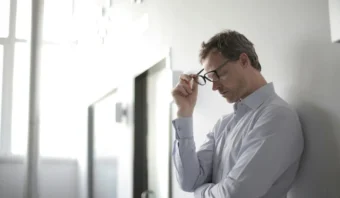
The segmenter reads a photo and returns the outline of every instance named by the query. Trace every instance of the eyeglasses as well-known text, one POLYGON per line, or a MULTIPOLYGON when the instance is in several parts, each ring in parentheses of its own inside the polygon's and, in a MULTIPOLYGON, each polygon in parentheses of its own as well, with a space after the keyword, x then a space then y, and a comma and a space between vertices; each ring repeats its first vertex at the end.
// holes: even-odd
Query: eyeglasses
POLYGON ((206 81, 215 82, 219 80, 220 78, 220 77, 217 72, 219 69, 226 65, 229 61, 230 60, 228 60, 224 62, 224 63, 217 67, 217 69, 213 70, 208 72, 203 75, 199 75, 204 71, 204 69, 200 70, 196 75, 197 75, 195 82, 202 86, 206 84, 206 81))

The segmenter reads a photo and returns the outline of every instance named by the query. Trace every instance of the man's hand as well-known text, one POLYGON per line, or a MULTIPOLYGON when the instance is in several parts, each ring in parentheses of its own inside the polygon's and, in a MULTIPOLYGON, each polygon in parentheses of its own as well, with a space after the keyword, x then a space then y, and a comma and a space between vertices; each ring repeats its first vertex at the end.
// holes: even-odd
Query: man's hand
POLYGON ((172 91, 172 95, 177 106, 178 107, 178 111, 177 116, 180 117, 191 117, 193 113, 194 108, 196 104, 197 98, 198 88, 198 84, 193 80, 198 77, 197 76, 193 74, 192 75, 182 74, 180 77, 180 81, 172 91))

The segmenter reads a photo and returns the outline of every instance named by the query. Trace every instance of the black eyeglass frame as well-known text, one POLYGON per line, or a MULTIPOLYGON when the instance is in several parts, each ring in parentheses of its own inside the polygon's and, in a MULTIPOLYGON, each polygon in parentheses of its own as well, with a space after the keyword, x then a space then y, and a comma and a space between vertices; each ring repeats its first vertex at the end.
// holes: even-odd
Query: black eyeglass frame
POLYGON ((224 66, 228 64, 227 63, 231 60, 227 60, 219 66, 214 70, 208 72, 203 75, 199 75, 204 71, 204 69, 200 70, 196 75, 197 75, 197 77, 195 81, 198 84, 203 86, 204 85, 205 85, 207 80, 211 82, 215 82, 219 80, 220 78, 220 77, 217 72, 220 69, 224 66), (217 77, 219 79, 215 80, 215 81, 208 78, 207 75, 211 74, 209 73, 214 73, 217 77), (202 78, 204 82, 205 83, 200 83, 199 80, 199 78, 202 78))

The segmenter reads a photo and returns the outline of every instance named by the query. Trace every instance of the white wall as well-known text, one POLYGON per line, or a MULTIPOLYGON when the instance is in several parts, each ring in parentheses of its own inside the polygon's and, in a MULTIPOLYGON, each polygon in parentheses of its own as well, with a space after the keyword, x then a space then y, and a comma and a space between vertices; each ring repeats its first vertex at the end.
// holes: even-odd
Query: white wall
MULTIPOLYGON (((143 5, 132 5, 123 3, 115 5, 116 9, 129 16, 136 17, 145 13, 149 13, 149 28, 143 36, 145 41, 129 43, 129 38, 119 37, 126 47, 119 45, 106 59, 111 61, 104 71, 113 73, 119 69, 120 72, 136 70, 143 66, 139 63, 144 59, 154 56, 152 49, 162 48, 169 45, 172 49, 172 64, 174 69, 187 70, 199 70, 198 57, 198 50, 202 41, 207 39, 220 30, 228 28, 233 29, 245 34, 255 45, 263 68, 263 73, 267 80, 275 83, 276 90, 282 97, 295 106, 300 114, 305 131, 306 139, 306 150, 298 179, 288 197, 295 198, 302 198, 339 197, 340 193, 340 168, 340 123, 340 108, 338 100, 340 95, 337 90, 338 78, 340 71, 340 45, 331 43, 329 21, 328 5, 326 0, 304 0, 296 1, 242 0, 238 1, 224 0, 207 1, 203 0, 165 0, 161 1, 151 0, 146 0, 143 5), (120 63, 116 65, 111 62, 120 63)), ((200 88, 199 99, 195 113, 195 137, 198 144, 202 143, 205 134, 220 116, 231 111, 231 106, 214 94, 209 87, 200 88)), ((174 197, 192 197, 192 195, 183 193, 175 186, 174 197)), ((113 82, 112 77, 107 76, 106 79, 113 82)))

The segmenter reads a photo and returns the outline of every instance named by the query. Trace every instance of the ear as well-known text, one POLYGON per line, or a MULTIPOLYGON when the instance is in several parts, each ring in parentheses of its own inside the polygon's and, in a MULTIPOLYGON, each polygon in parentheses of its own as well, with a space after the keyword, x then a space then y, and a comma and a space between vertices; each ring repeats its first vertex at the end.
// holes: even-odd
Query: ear
POLYGON ((240 63, 243 68, 247 68, 250 64, 250 61, 247 54, 245 53, 241 53, 239 59, 240 63))

